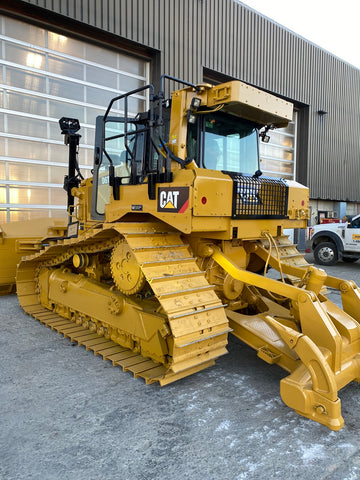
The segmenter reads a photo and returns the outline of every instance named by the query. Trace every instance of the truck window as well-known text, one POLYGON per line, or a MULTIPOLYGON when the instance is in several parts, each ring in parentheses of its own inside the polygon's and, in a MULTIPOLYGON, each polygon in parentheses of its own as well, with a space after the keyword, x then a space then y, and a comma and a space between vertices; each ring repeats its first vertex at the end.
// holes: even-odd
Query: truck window
POLYGON ((360 217, 359 217, 355 219, 354 219, 349 223, 348 228, 360 228, 360 217))

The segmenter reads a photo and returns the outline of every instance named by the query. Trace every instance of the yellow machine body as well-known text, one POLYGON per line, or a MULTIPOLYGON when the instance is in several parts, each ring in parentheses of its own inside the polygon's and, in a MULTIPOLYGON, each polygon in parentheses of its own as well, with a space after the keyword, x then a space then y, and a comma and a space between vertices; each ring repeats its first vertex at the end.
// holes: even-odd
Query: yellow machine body
POLYGON ((43 248, 43 244, 51 238, 57 238, 64 235, 67 229, 67 219, 56 219, 42 218, 39 219, 0 224, 0 295, 8 294, 15 292, 15 281, 17 265, 22 257, 38 251, 43 248))
MULTIPOLYGON (((173 93, 166 144, 160 135, 151 137, 155 117, 137 123, 137 132, 116 134, 106 134, 106 114, 98 131, 102 130, 101 142, 95 147, 94 178, 85 180, 71 192, 78 199, 70 222, 76 232, 47 245, 22 260, 17 271, 17 292, 23 309, 43 323, 150 383, 157 381, 164 385, 211 366, 218 357, 226 353, 227 337, 230 332, 253 348, 266 363, 279 365, 290 374, 281 381, 280 393, 284 402, 300 414, 338 431, 343 425, 338 391, 350 382, 360 380, 360 292, 355 283, 327 276, 324 271, 309 265, 284 234, 284 229, 306 227, 309 210, 307 188, 295 182, 264 178, 258 172, 236 173, 224 169, 226 153, 224 146, 221 168, 206 168, 207 159, 202 149, 217 122, 224 127, 244 121, 251 125, 248 135, 254 137, 261 128, 285 126, 292 118, 292 104, 239 82, 234 81, 219 85, 188 86, 173 93), (107 145, 115 140, 123 140, 125 154, 131 154, 129 162, 116 164, 107 145), (326 298, 326 286, 341 291, 343 310, 326 298), (146 155, 153 147, 157 153, 157 171, 146 155), (280 273, 277 281, 266 276, 268 265, 280 273), (139 140, 150 134, 150 140, 134 147, 131 139, 139 140), (194 144, 198 153, 190 159, 189 152, 194 144), (191 137, 191 124, 199 125, 197 132, 191 137), (143 163, 138 151, 144 152, 143 163)), ((217 137, 219 146, 235 138, 241 143, 245 133, 217 137)))

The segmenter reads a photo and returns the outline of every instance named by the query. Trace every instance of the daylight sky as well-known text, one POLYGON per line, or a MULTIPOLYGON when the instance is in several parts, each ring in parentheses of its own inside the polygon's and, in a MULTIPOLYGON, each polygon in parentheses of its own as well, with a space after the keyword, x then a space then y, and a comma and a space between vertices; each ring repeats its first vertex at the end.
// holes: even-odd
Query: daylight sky
POLYGON ((280 24, 360 69, 360 0, 343 0, 339 1, 331 0, 239 0, 243 3, 280 24))

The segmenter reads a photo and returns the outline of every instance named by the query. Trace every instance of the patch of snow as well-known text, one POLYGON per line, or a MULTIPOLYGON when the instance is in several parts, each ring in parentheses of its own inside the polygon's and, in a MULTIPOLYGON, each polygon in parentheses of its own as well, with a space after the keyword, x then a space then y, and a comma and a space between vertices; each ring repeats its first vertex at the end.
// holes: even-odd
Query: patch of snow
POLYGON ((229 420, 225 420, 220 423, 220 424, 216 429, 215 431, 217 432, 222 431, 229 430, 230 426, 230 422, 229 420))

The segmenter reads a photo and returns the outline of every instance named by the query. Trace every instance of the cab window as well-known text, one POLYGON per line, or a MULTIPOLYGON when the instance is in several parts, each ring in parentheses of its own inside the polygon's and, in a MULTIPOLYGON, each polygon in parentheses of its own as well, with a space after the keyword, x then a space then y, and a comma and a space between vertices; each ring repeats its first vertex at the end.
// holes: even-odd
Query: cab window
MULTIPOLYGON (((122 178, 122 184, 129 183, 130 173, 130 156, 125 146, 124 137, 110 138, 124 133, 124 123, 120 121, 109 121, 105 123, 105 137, 110 139, 106 141, 105 149, 111 160, 115 168, 115 176, 122 178)), ((111 190, 109 183, 109 172, 110 162, 107 156, 102 152, 100 163, 96 171, 97 179, 96 212, 102 215, 105 211, 105 206, 110 202, 111 190)), ((132 151, 134 147, 135 135, 129 135, 127 139, 128 146, 132 151)), ((129 124, 128 129, 135 130, 135 125, 129 124)))
POLYGON ((250 122, 231 115, 219 112, 211 114, 198 115, 198 124, 197 128, 191 126, 189 130, 188 141, 188 156, 197 158, 198 165, 208 169, 231 172, 252 174, 259 169, 258 132, 257 128, 250 122))

